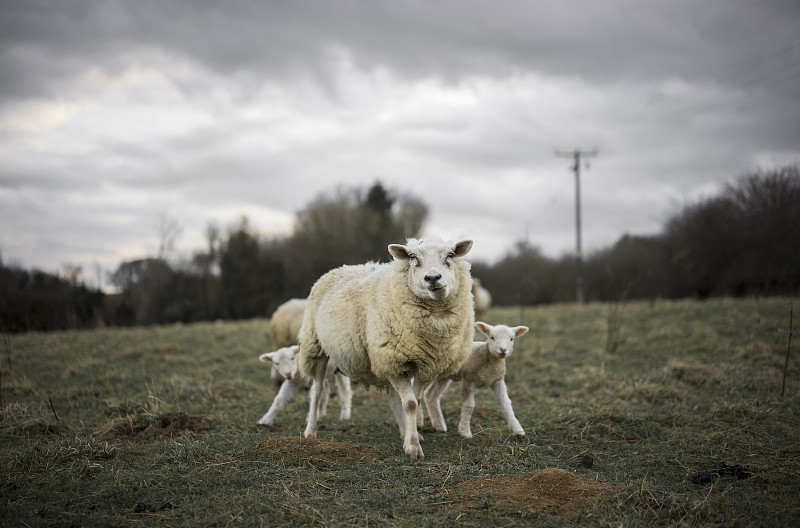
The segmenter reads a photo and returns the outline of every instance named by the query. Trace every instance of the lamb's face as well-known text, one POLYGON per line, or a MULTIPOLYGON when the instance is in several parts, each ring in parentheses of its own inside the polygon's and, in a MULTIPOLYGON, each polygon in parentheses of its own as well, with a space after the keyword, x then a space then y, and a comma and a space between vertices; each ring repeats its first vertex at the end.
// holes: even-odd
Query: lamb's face
POLYGON ((295 346, 281 348, 273 352, 262 354, 258 359, 263 362, 271 362, 273 366, 273 371, 277 370, 278 374, 284 379, 291 380, 297 373, 297 365, 295 355, 299 348, 296 344, 295 346))
POLYGON ((497 358, 504 359, 513 353, 514 342, 514 338, 520 337, 529 331, 529 327, 523 326, 509 327, 505 325, 489 325, 480 321, 475 323, 480 332, 487 336, 488 349, 490 354, 497 358))
POLYGON ((410 239, 408 245, 393 244, 389 246, 389 251, 395 259, 408 261, 409 286, 415 295, 424 299, 440 300, 449 296, 457 288, 460 278, 456 275, 455 261, 468 253, 472 246, 472 240, 465 240, 454 244, 436 238, 418 240, 410 239))

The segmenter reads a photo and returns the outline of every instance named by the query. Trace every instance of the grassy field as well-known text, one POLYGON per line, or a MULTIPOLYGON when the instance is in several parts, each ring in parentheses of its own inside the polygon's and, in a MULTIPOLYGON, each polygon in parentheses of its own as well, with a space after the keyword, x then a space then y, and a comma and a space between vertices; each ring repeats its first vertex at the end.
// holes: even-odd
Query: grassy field
POLYGON ((533 331, 518 341, 506 378, 515 410, 528 435, 522 440, 511 438, 487 389, 478 391, 471 440, 457 436, 458 388, 453 386, 442 401, 450 431, 438 434, 425 422, 424 461, 408 460, 384 394, 355 385, 352 421, 338 420, 338 398, 332 398, 317 441, 301 440, 308 392, 300 392, 270 428, 255 425, 275 396, 268 369, 256 356, 271 348, 266 335, 269 320, 4 336, 0 347, 0 472, 0 520, 8 526, 570 526, 800 526, 800 334, 792 344, 784 397, 781 392, 789 335, 790 305, 800 311, 799 299, 668 301, 492 309, 488 322, 530 325, 533 331))

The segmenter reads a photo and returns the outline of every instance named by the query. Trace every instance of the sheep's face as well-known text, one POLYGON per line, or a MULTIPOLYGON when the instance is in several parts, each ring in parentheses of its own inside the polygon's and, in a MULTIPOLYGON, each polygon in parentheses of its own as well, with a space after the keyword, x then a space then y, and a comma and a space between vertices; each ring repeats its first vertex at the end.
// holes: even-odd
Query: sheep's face
POLYGON ((529 327, 523 326, 509 327, 505 325, 498 325, 492 326, 478 320, 476 326, 480 332, 487 336, 488 349, 490 354, 494 357, 501 359, 506 359, 513 351, 515 337, 521 337, 529 331, 529 327))
POLYGON ((273 373, 277 371, 281 378, 290 380, 297 375, 297 364, 295 356, 300 346, 294 345, 295 346, 281 348, 273 352, 265 353, 258 357, 261 362, 272 362, 273 373))
POLYGON ((393 244, 388 247, 390 253, 396 260, 407 261, 408 265, 408 283, 413 293, 417 296, 424 299, 440 300, 448 297, 458 286, 459 277, 457 276, 455 262, 468 253, 472 246, 472 240, 464 240, 457 243, 446 242, 436 238, 420 239, 409 239, 407 245, 393 244))

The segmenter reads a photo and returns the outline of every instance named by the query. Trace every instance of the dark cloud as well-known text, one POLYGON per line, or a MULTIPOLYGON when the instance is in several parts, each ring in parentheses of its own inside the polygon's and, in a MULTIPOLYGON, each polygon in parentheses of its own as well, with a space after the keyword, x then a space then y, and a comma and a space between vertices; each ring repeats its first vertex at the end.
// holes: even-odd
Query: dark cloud
POLYGON ((338 185, 363 186, 379 179, 430 204, 432 226, 476 237, 476 255, 491 260, 527 236, 553 254, 568 251, 573 242, 572 180, 568 161, 554 157, 554 149, 600 147, 601 155, 585 175, 586 249, 603 247, 627 231, 656 231, 676 202, 691 200, 762 163, 793 162, 800 158, 800 4, 793 0, 552 2, 455 0, 288 2, 249 0, 9 0, 0 6, 0 249, 36 264, 73 260, 92 252, 88 240, 105 263, 142 250, 156 215, 165 210, 185 223, 189 240, 210 220, 229 220, 243 210, 272 222, 284 222, 317 195, 338 185))

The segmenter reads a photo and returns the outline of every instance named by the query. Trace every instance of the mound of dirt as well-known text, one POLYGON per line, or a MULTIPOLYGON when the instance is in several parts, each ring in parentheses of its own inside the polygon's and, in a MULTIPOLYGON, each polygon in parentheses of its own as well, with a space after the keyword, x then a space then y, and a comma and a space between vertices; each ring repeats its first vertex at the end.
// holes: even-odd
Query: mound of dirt
POLYGON ((458 483, 455 487, 458 502, 483 507, 491 505, 506 509, 521 508, 530 508, 534 510, 552 510, 555 514, 565 516, 573 514, 583 509, 588 502, 595 497, 616 495, 623 492, 624 488, 618 485, 594 481, 578 477, 569 471, 553 468, 547 468, 521 476, 505 475, 477 478, 458 483))
POLYGON ((343 463, 362 461, 371 461, 372 457, 371 448, 355 444, 319 439, 308 439, 301 437, 294 436, 290 437, 275 438, 267 440, 255 448, 259 453, 275 455, 289 462, 295 463, 318 459, 323 459, 330 462, 343 463))
POLYGON ((187 415, 182 412, 176 412, 174 413, 167 413, 160 415, 155 423, 145 426, 126 426, 115 431, 116 436, 121 439, 132 442, 137 442, 148 441, 160 438, 186 435, 190 433, 198 432, 211 427, 211 423, 203 418, 187 415))

